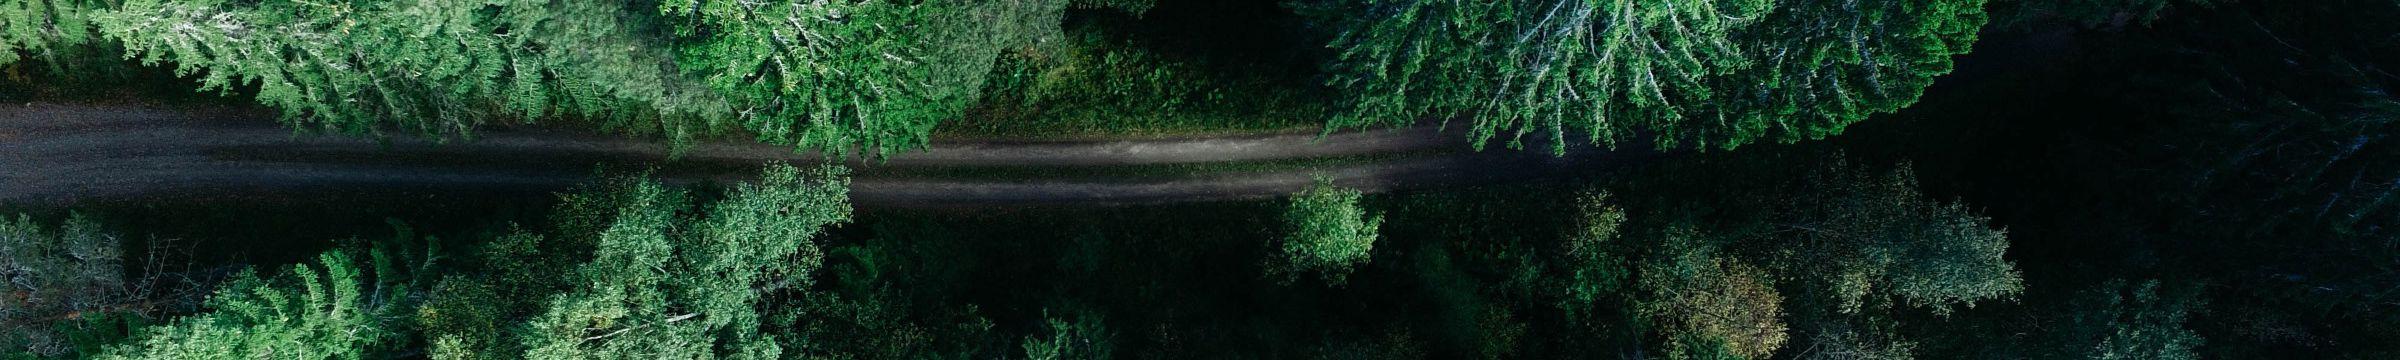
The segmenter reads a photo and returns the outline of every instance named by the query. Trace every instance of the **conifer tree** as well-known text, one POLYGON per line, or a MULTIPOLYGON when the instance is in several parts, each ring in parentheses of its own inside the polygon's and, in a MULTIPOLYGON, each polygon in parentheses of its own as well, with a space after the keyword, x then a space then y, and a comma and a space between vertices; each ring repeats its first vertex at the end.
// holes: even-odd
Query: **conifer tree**
POLYGON ((405 291, 380 291, 371 277, 385 274, 364 274, 347 254, 338 251, 321 254, 315 264, 295 265, 289 272, 267 279, 247 270, 223 286, 207 301, 208 312, 179 319, 171 324, 149 330, 137 340, 112 348, 98 359, 212 359, 241 358, 326 359, 361 359, 396 335, 391 314, 405 291))
POLYGON ((39 60, 50 72, 73 77, 107 76, 88 67, 89 63, 113 60, 116 47, 103 39, 94 20, 100 13, 114 8, 117 0, 0 0, 0 69, 5 69, 22 60, 39 60))
POLYGON ((133 287, 123 277, 122 251, 117 237, 100 230, 94 221, 82 216, 73 216, 56 229, 48 229, 27 215, 11 219, 0 217, 0 295, 8 298, 0 301, 0 350, 45 357, 77 355, 70 323, 83 318, 96 318, 129 310, 137 305, 133 287))
POLYGON ((531 359, 635 358, 777 357, 782 351, 773 339, 760 331, 758 302, 762 293, 784 287, 806 288, 809 274, 823 257, 811 240, 825 226, 850 218, 840 170, 823 170, 806 174, 787 165, 769 169, 760 184, 738 186, 725 200, 693 210, 690 195, 653 182, 637 182, 615 190, 601 207, 616 209, 611 222, 599 233, 590 261, 574 268, 573 290, 551 298, 542 312, 528 321, 519 340, 531 359))
POLYGON ((255 84, 257 101, 283 111, 285 121, 295 127, 351 134, 381 134, 387 127, 432 136, 463 136, 483 125, 531 122, 559 112, 600 119, 613 127, 639 132, 657 128, 682 141, 707 132, 679 123, 709 111, 714 102, 677 88, 666 52, 643 40, 644 16, 619 19, 626 10, 604 2, 383 1, 331 3, 284 1, 233 3, 201 1, 135 0, 99 18, 102 30, 128 47, 145 65, 173 64, 179 74, 200 76, 203 90, 226 91, 255 84))
POLYGON ((1851 2, 1779 0, 1776 9, 1757 25, 1743 29, 1738 38, 1754 65, 1719 80, 1715 87, 1726 95, 1718 116, 1659 128, 1662 143, 1726 149, 1751 142, 1791 142, 1816 139, 1840 133, 1844 128, 1874 114, 1894 112, 1914 103, 1936 78, 1953 70, 1952 57, 1969 52, 1987 18, 1983 0, 1866 0, 1851 2))
POLYGON ((961 116, 983 87, 984 79, 1003 48, 1035 41, 1038 34, 1055 34, 1066 0, 901 2, 897 1, 740 1, 680 0, 666 2, 661 8, 677 21, 676 32, 684 38, 679 63, 705 77, 705 83, 737 104, 739 122, 761 140, 839 153, 855 146, 881 154, 921 146, 937 123, 961 116))
POLYGON ((1825 137, 1870 114, 1893 111, 1912 102, 1933 77, 1950 71, 1950 56, 1966 51, 1983 19, 1980 0, 1876 0, 1849 2, 1750 0, 1606 1, 1558 0, 1467 1, 1433 0, 1328 0, 1300 2, 1333 28, 1334 57, 1327 65, 1330 86, 1346 93, 1347 112, 1331 121, 1329 129, 1407 125, 1423 118, 1469 118, 1468 135, 1479 146, 1496 137, 1516 148, 1529 135, 1551 138, 1553 153, 1574 139, 1614 145, 1626 140, 1651 140, 1667 147, 1727 149, 1758 141, 1787 142, 1825 137))

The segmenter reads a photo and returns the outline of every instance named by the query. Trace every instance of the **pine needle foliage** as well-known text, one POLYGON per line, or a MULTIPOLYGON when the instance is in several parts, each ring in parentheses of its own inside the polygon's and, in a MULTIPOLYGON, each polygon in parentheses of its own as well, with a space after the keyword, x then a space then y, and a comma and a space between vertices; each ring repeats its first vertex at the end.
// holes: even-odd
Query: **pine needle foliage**
POLYGON ((704 75, 705 84, 730 99, 738 109, 736 119, 763 141, 841 153, 854 146, 880 154, 921 147, 938 122, 959 118, 979 96, 986 76, 1003 49, 1055 37, 1060 15, 1068 4, 1065 0, 1017 1, 730 1, 678 0, 665 3, 660 9, 674 19, 681 44, 678 62, 690 71, 704 75))
POLYGON ((1605 1, 1565 0, 1459 1, 1454 0, 1325 0, 1298 3, 1333 28, 1333 57, 1326 66, 1328 85, 1349 95, 1341 101, 1348 111, 1329 122, 1329 129, 1411 125, 1424 118, 1468 118, 1468 136, 1479 147, 1496 138, 1517 149, 1529 135, 1551 138, 1553 152, 1563 152, 1565 142, 1577 139, 1610 145, 1632 140, 1651 140, 1664 147, 1728 149, 1760 141, 1789 142, 1828 136, 1872 113, 1891 112, 1914 101, 1931 79, 1950 70, 1950 56, 1966 52, 1982 22, 1981 0, 1874 0, 1851 2, 1747 0, 1605 1))
POLYGON ((49 228, 28 216, 19 215, 13 219, 0 218, 0 296, 7 296, 0 304, 0 350, 40 357, 78 355, 71 324, 77 318, 98 317, 120 311, 127 307, 132 290, 123 275, 121 243, 117 237, 100 230, 96 222, 84 216, 73 216, 56 228, 49 228))
POLYGON ((775 358, 782 352, 774 339, 760 332, 759 308, 761 293, 784 287, 806 288, 809 274, 822 262, 822 254, 811 241, 824 226, 848 220, 850 213, 841 171, 831 167, 806 174, 787 165, 769 169, 760 183, 739 186, 724 200, 695 209, 691 195, 653 182, 633 182, 600 199, 607 204, 569 205, 616 209, 607 226, 599 230, 591 260, 573 269, 573 290, 556 296, 519 331, 526 358, 543 359, 639 358, 775 358))
POLYGON ((219 288, 206 304, 211 311, 178 320, 145 333, 139 340, 109 349, 100 359, 217 359, 252 358, 305 359, 364 359, 375 346, 389 342, 395 333, 389 312, 404 292, 370 291, 374 281, 347 255, 339 251, 322 254, 315 264, 296 265, 287 273, 267 279, 247 270, 219 288))
POLYGON ((704 96, 677 90, 664 52, 631 32, 642 28, 645 18, 638 15, 620 24, 621 9, 606 2, 503 2, 454 0, 320 3, 300 1, 245 2, 137 0, 98 18, 104 32, 123 43, 145 65, 173 64, 178 74, 199 77, 204 91, 230 92, 255 85, 257 102, 282 110, 285 121, 294 127, 346 134, 382 134, 387 128, 440 137, 466 136, 480 126, 531 122, 557 113, 604 119, 637 133, 654 129, 684 141, 706 132, 681 122, 710 108, 704 96))
POLYGON ((114 8, 118 1, 108 0, 0 0, 0 70, 24 60, 38 60, 54 73, 79 77, 103 75, 78 66, 97 59, 113 59, 114 47, 102 37, 94 20, 97 15, 114 8))
POLYGON ((1982 10, 1986 0, 1865 0, 1852 2, 1779 0, 1777 9, 1756 26, 1745 29, 1738 37, 1755 65, 1720 80, 1717 87, 1728 93, 1718 118, 1688 122, 1688 126, 1661 128, 1660 141, 1666 145, 1688 144, 1694 147, 1728 149, 1747 143, 1766 142, 1788 143, 1831 136, 1873 114, 1891 113, 1914 103, 1937 77, 1953 70, 1952 57, 1969 52, 1988 16, 1982 10))

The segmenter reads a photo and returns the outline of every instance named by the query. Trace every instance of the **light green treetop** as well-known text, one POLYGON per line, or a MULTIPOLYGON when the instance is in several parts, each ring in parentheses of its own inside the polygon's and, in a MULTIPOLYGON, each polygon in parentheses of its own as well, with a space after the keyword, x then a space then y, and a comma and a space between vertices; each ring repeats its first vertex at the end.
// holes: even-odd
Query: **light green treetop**
POLYGON ((1293 196, 1281 216, 1288 232, 1281 241, 1280 252, 1269 262, 1268 275, 1287 283, 1305 275, 1319 276, 1329 283, 1338 285, 1346 282, 1347 275, 1356 267, 1368 263, 1384 217, 1364 209, 1359 203, 1362 193, 1357 190, 1337 187, 1328 178, 1320 178, 1312 187, 1293 196))
POLYGON ((145 331, 136 341, 114 347, 98 359, 365 359, 374 346, 388 342, 394 334, 393 324, 386 320, 398 297, 377 298, 369 294, 399 295, 404 292, 368 292, 370 277, 357 269, 355 261, 340 251, 322 254, 315 265, 297 264, 288 272, 275 278, 262 278, 247 270, 220 288, 205 304, 211 311, 177 320, 171 324, 145 331))

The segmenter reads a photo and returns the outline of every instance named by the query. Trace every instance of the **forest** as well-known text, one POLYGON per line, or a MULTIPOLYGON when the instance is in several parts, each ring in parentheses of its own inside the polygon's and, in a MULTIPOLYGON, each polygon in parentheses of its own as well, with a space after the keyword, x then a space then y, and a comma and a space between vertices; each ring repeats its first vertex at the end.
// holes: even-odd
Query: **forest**
POLYGON ((0 359, 1763 359, 2400 359, 2400 66, 2400 0, 2084 0, 0 0, 0 359))

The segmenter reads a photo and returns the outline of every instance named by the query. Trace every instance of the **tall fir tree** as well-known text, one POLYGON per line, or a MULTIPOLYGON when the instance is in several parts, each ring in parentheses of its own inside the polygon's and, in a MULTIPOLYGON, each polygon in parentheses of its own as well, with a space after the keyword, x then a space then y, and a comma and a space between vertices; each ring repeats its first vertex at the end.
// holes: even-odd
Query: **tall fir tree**
POLYGON ((1981 0, 1877 0, 1840 3, 1758 0, 1596 1, 1570 0, 1464 1, 1436 0, 1325 0, 1298 2, 1331 28, 1335 55, 1326 65, 1330 86, 1347 94, 1340 101, 1348 110, 1330 123, 1329 129, 1409 125, 1425 118, 1467 118, 1468 137, 1479 146, 1495 138, 1519 148, 1529 135, 1549 138, 1552 152, 1564 152, 1565 142, 1579 140, 1613 145, 1630 140, 1650 140, 1667 147, 1728 149, 1757 141, 1788 142, 1829 136, 1873 113, 1892 112, 1913 102, 1934 77, 1950 71, 1950 56, 1967 52, 1984 20, 1981 0))

